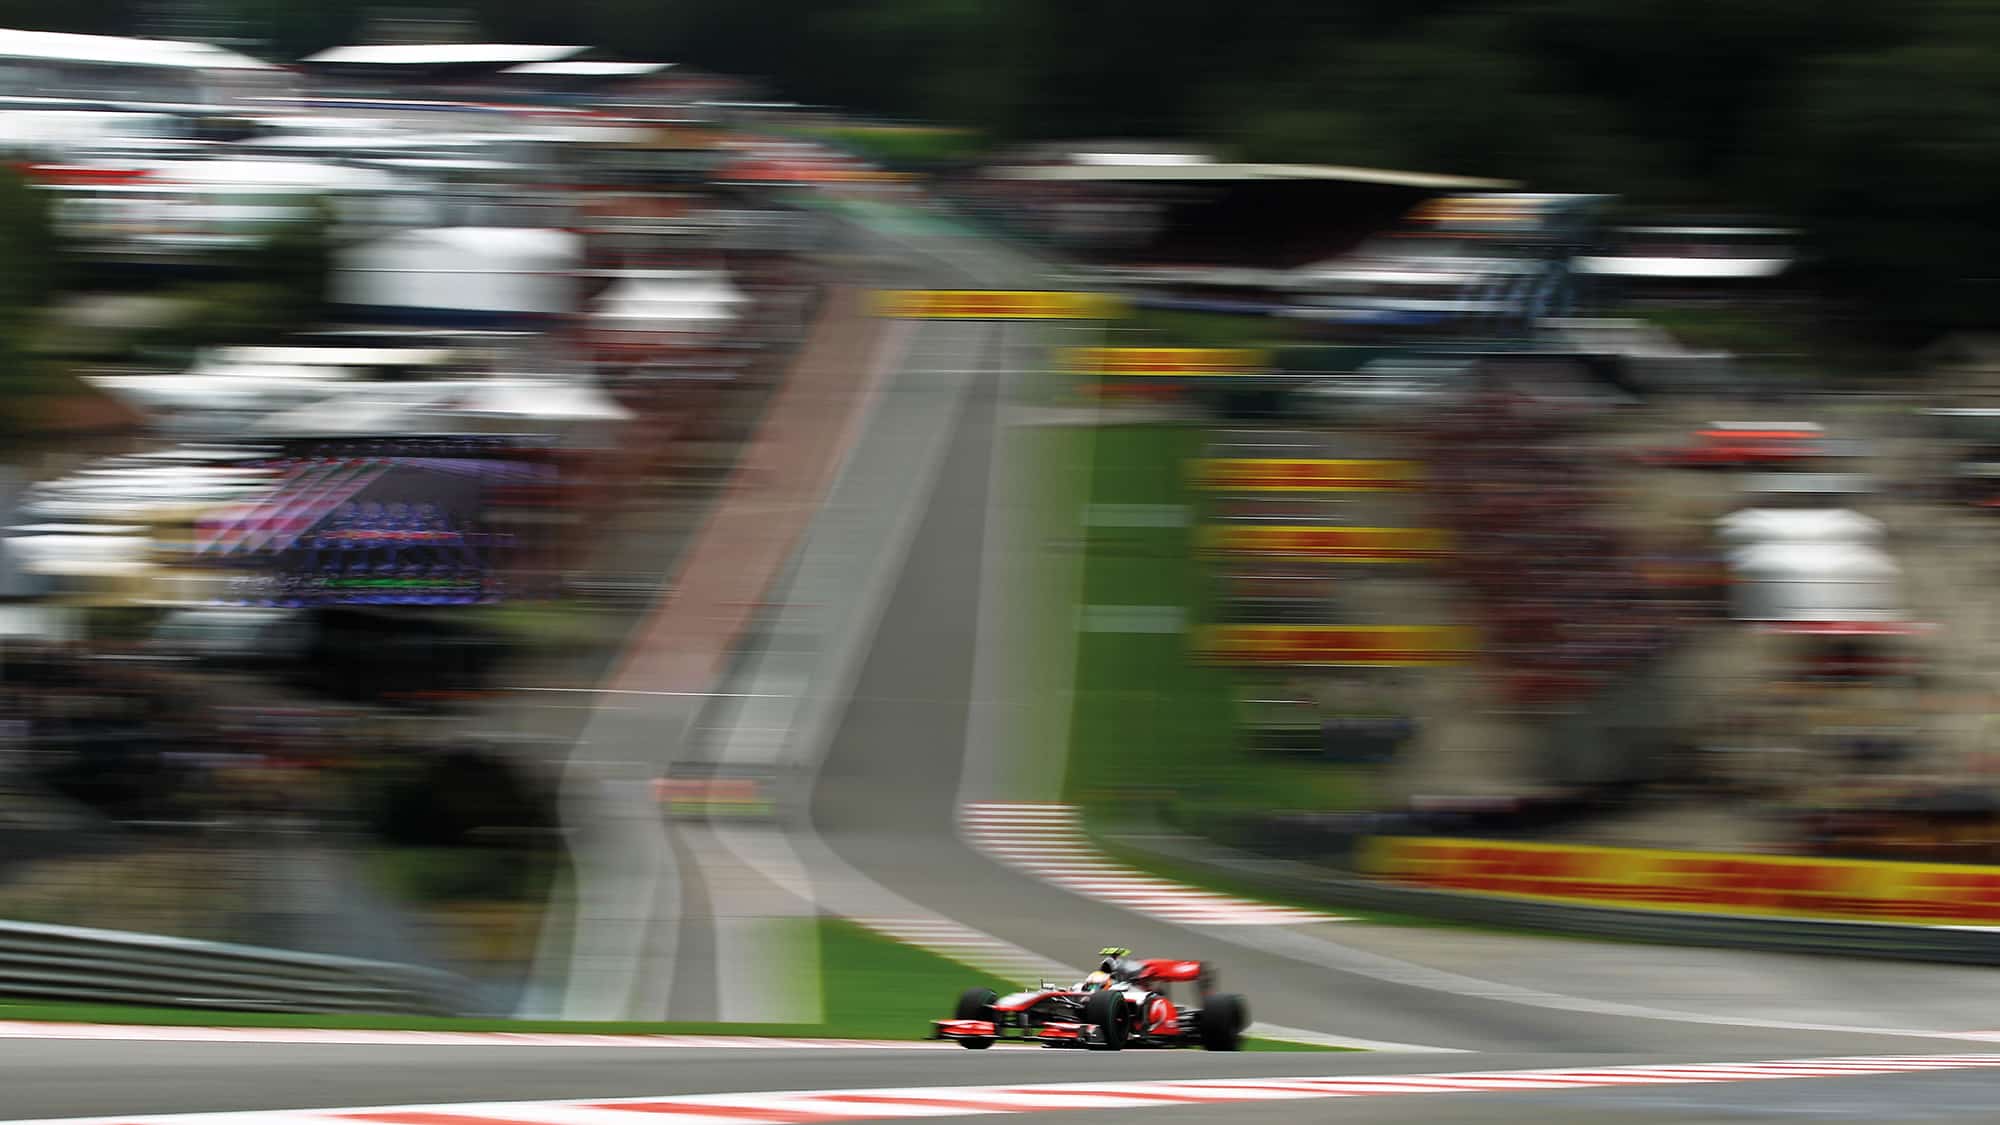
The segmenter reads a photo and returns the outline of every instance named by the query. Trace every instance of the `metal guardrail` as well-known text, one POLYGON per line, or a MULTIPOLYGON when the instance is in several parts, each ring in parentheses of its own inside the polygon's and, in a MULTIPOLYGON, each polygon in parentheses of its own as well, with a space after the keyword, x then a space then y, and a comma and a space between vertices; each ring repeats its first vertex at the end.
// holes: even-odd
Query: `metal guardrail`
POLYGON ((468 990, 464 982, 449 974, 413 966, 128 932, 19 922, 0 922, 0 994, 11 998, 241 1011, 302 1012, 361 1012, 448 1015, 464 1012, 468 990))
POLYGON ((1591 906, 1500 897, 1398 885, 1337 874, 1294 861, 1261 857, 1180 835, 1113 835, 1109 839, 1130 852, 1156 857, 1182 869, 1195 869, 1276 895, 1320 905, 1421 916, 1482 925, 1624 939, 1654 943, 1977 965, 2000 965, 2000 931, 1958 927, 1680 912, 1591 906))

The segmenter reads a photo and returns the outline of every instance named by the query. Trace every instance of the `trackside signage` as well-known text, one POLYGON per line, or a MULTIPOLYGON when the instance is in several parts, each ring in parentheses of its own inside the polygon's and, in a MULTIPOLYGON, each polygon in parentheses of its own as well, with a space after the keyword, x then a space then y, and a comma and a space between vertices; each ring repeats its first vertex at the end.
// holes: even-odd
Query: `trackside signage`
POLYGON ((1086 375, 1148 377, 1201 377, 1258 375, 1269 368, 1269 352, 1253 349, 1142 347, 1088 347, 1066 349, 1064 367, 1072 373, 1086 375))
POLYGON ((1363 867, 1370 875, 1405 884, 1526 899, 1631 908, 1923 924, 2000 924, 2000 867, 1741 855, 1404 837, 1378 837, 1363 849, 1363 867))
POLYGON ((1027 319, 1082 320, 1111 319, 1121 314, 1123 306, 1116 298, 1089 292, 970 290, 889 290, 875 293, 874 310, 877 315, 892 318, 990 320, 1027 319))
POLYGON ((1346 459, 1219 458, 1191 460, 1188 470, 1192 484, 1202 489, 1227 492, 1291 492, 1402 491, 1417 488, 1421 480, 1416 462, 1400 460, 1346 459))
POLYGON ((1223 625, 1200 629, 1195 636, 1195 657, 1209 663, 1248 666, 1433 666, 1460 663, 1470 658, 1477 642, 1472 630, 1451 626, 1223 625))
POLYGON ((1338 526, 1233 524, 1204 527, 1201 538, 1202 549, 1209 554, 1234 555, 1274 560, 1343 563, 1397 563, 1424 562, 1446 557, 1448 537, 1441 530, 1421 528, 1389 528, 1338 526))

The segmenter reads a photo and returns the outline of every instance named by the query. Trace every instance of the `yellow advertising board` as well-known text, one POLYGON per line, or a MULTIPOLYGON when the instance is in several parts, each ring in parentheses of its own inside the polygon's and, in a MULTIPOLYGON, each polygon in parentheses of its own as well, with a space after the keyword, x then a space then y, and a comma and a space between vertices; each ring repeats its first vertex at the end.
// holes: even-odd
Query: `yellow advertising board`
POLYGON ((1462 663, 1475 651, 1476 636, 1470 629, 1448 626, 1223 625, 1203 628, 1194 635, 1196 658, 1212 663, 1251 666, 1435 666, 1462 663))
POLYGON ((997 319, 1111 319, 1120 314, 1123 305, 1115 298, 1099 293, 1060 291, 939 290, 884 290, 875 294, 874 308, 877 315, 891 318, 992 320, 997 319))
POLYGON ((1417 463, 1407 460, 1240 458, 1196 459, 1188 467, 1194 485, 1212 491, 1262 492, 1402 491, 1417 488, 1421 481, 1417 463))
POLYGON ((1338 563, 1404 563, 1429 561, 1445 557, 1449 546, 1446 533, 1438 529, 1296 525, 1229 524, 1206 527, 1200 537, 1205 552, 1275 560, 1338 563))
POLYGON ((1685 912, 1763 915, 1931 924, 2000 924, 2000 867, 1650 850, 1409 837, 1381 837, 1369 841, 1363 856, 1364 869, 1374 876, 1405 884, 1526 899, 1685 912))
POLYGON ((1207 377, 1257 375, 1269 370, 1269 353, 1257 349, 1142 347, 1088 347, 1065 349, 1064 366, 1070 373, 1085 375, 1145 377, 1207 377))

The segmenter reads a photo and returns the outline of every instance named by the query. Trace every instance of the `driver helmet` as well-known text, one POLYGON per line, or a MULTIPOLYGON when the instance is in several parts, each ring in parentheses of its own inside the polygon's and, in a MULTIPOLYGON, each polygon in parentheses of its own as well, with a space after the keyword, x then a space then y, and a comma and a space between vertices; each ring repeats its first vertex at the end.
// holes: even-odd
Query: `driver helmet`
POLYGON ((1100 970, 1090 974, 1084 979, 1082 991, 1087 992, 1093 992, 1103 989, 1110 983, 1111 977, 1107 971, 1100 970))
POLYGON ((1122 960, 1130 954, 1130 950, 1123 947, 1106 947, 1099 950, 1101 960, 1099 968, 1102 972, 1114 974, 1119 972, 1122 960))

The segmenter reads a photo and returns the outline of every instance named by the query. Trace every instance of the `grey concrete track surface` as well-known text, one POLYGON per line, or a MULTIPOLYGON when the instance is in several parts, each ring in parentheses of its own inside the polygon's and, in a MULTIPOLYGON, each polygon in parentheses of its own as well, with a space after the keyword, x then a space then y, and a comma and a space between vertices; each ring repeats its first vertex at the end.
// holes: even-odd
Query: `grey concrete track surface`
MULTIPOLYGON (((1313 1076, 1529 1069, 1564 1065, 1566 1055, 1522 1054, 1480 1056, 1477 1066, 1441 1065, 1440 1057, 1353 1053, 1203 1055, 1179 1052, 1102 1054, 1022 1048, 987 1051, 833 1051, 495 1047, 489 1048, 272 1045, 9 1043, 0 1072, 0 1121, 16 1119, 530 1100, 554 1101, 775 1090, 1313 1076)), ((1803 1106, 1965 1104, 1996 1090, 1995 1080, 1970 1071, 1917 1076, 1782 1080, 1704 1086, 1586 1089, 1555 1093, 1453 1094, 1146 1110, 1162 1125, 1260 1114, 1270 1121, 1456 1121, 1467 1106, 1484 1107, 1472 1120, 1606 1120, 1609 1106, 1657 1104, 1685 1107, 1782 1107, 1791 1101, 1803 1106), (1556 1116, 1595 1109, 1598 1118, 1556 1116)), ((1082 1119, 1123 1120, 1134 1115, 1064 1111, 1050 1125, 1082 1119)), ((1675 1056, 1621 1057, 1620 1063, 1666 1063, 1675 1056)))

